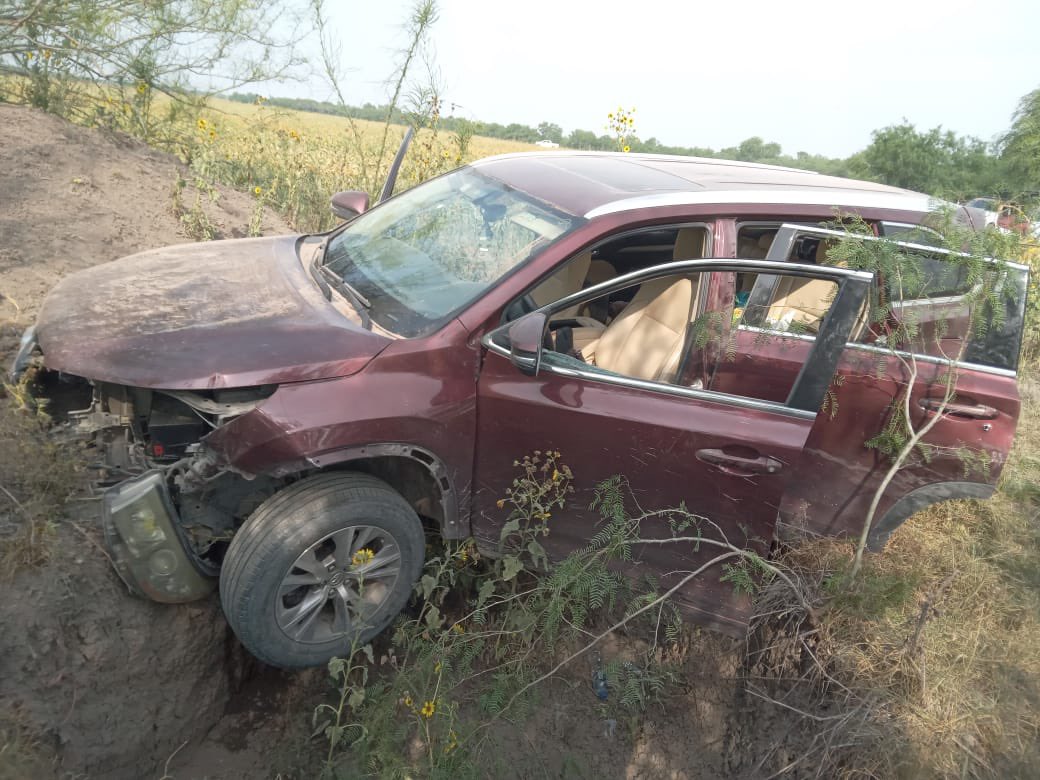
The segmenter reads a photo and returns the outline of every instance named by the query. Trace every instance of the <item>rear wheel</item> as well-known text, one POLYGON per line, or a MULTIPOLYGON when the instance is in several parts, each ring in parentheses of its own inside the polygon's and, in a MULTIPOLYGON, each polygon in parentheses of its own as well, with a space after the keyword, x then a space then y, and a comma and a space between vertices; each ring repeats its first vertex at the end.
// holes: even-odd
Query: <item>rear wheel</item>
POLYGON ((315 476, 290 486, 264 502, 236 534, 227 551, 220 577, 221 603, 230 626, 246 648, 264 662, 287 669, 325 664, 333 656, 348 653, 353 644, 364 644, 385 628, 405 605, 422 568, 425 539, 419 518, 405 500, 386 483, 368 475, 342 472, 315 476))

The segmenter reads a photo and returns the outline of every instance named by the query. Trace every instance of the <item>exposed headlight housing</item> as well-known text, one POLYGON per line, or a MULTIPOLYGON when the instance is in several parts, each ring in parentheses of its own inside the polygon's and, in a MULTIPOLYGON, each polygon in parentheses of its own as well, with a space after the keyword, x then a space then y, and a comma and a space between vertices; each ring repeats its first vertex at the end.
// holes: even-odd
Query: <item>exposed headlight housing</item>
POLYGON ((31 326, 24 331, 21 338, 18 350, 11 366, 9 373, 9 377, 12 382, 17 383, 29 365, 32 359, 32 355, 38 344, 35 326, 31 326))
POLYGON ((158 471, 150 471, 137 478, 126 481, 106 491, 103 502, 103 526, 107 545, 112 553, 117 572, 132 592, 159 602, 176 603, 196 600, 212 592, 217 581, 200 573, 183 546, 182 536, 178 531, 176 511, 170 499, 163 474, 158 471))

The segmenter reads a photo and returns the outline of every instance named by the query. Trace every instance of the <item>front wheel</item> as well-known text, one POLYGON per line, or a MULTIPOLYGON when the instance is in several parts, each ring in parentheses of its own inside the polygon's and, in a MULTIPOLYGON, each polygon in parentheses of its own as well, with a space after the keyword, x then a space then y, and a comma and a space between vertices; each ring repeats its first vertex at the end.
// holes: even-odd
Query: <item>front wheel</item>
POLYGON ((352 645, 363 645, 385 628, 403 608, 422 569, 425 539, 419 518, 409 504, 385 482, 365 474, 340 472, 319 475, 298 482, 265 501, 234 536, 227 551, 220 577, 221 603, 230 626, 244 646, 263 662, 286 669, 322 665, 334 656, 350 653, 352 645))

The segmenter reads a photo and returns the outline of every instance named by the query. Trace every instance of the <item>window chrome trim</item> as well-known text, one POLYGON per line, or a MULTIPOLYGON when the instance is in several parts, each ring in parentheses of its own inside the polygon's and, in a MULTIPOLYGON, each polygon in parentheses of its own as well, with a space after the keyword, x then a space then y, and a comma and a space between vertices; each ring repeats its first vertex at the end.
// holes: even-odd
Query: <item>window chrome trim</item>
MULTIPOLYGON (((1012 378, 1017 378, 1017 371, 964 361, 951 361, 942 357, 891 349, 863 343, 853 342, 846 342, 845 349, 854 349, 889 356, 905 358, 911 358, 917 361, 943 365, 952 363, 957 368, 1012 378)), ((815 335, 797 334, 740 324, 737 329, 757 333, 761 333, 809 342, 815 342, 815 335)))
MULTIPOLYGON (((631 389, 646 390, 679 397, 710 402, 730 406, 774 413, 793 418, 807 420, 815 420, 817 413, 787 406, 783 404, 738 396, 637 379, 616 374, 606 374, 595 372, 584 372, 579 370, 554 366, 543 361, 539 370, 562 376, 624 387, 631 389)), ((481 340, 482 345, 489 351, 511 360, 510 351, 493 342, 489 332, 481 340)))
POLYGON ((961 295, 930 298, 914 298, 903 301, 890 303, 890 306, 893 310, 933 305, 943 305, 964 302, 969 293, 973 292, 979 289, 978 285, 961 295))
POLYGON ((759 189, 735 190, 680 191, 627 197, 603 204, 587 212, 584 217, 589 220, 605 215, 644 208, 659 208, 677 206, 748 204, 776 205, 808 205, 828 208, 836 206, 850 208, 876 208, 927 213, 947 204, 943 201, 926 195, 914 193, 863 191, 847 191, 823 188, 809 188, 803 189, 759 189))
POLYGON ((879 347, 871 344, 855 343, 846 343, 846 348, 902 358, 911 358, 918 362, 923 362, 941 365, 952 365, 956 368, 1012 378, 1017 378, 1017 370, 1007 369, 964 361, 952 360, 942 357, 891 349, 886 347, 879 347))
POLYGON ((817 336, 813 335, 794 333, 774 329, 742 324, 738 324, 737 329, 751 332, 778 336, 783 338, 787 338, 809 342, 815 342, 817 336))
POLYGON ((944 237, 936 230, 926 225, 892 221, 888 220, 880 220, 877 223, 882 233, 882 237, 891 240, 895 240, 896 233, 891 235, 884 233, 884 227, 907 228, 907 232, 911 232, 915 230, 930 233, 941 239, 944 237))

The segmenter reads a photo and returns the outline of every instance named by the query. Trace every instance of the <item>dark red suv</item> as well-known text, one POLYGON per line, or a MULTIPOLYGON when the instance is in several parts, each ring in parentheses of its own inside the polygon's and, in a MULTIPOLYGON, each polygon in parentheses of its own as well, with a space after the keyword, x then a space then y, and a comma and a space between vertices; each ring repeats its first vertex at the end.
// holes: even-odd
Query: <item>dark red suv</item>
MULTIPOLYGON (((888 461, 864 443, 879 432, 910 369, 891 353, 862 322, 872 275, 823 262, 842 232, 823 227, 839 210, 860 215, 882 238, 913 230, 935 206, 927 197, 902 190, 775 167, 711 160, 636 155, 541 153, 485 159, 393 197, 327 234, 203 243, 150 251, 75 274, 52 290, 15 363, 20 370, 42 353, 41 382, 57 376, 91 389, 91 405, 70 420, 98 446, 106 534, 121 576, 134 591, 162 602, 188 601, 208 593, 218 575, 226 617, 241 640, 260 659, 284 667, 315 665, 382 630, 406 603, 424 562, 424 522, 446 537, 494 547, 504 515, 495 505, 515 476, 514 460, 534 450, 560 450, 580 492, 552 523, 552 554, 586 544, 599 520, 581 491, 620 473, 644 507, 688 506, 735 540, 766 544, 786 525, 821 534, 857 534, 888 461), (706 324, 727 339, 705 338, 706 324)), ((1027 270, 1011 264, 1005 313, 983 332, 965 327, 960 313, 973 280, 949 273, 941 251, 914 245, 923 269, 937 280, 928 293, 891 308, 895 320, 912 311, 928 335, 917 350, 911 404, 922 420, 936 411, 950 354, 960 355, 956 399, 929 435, 939 452, 900 471, 885 494, 869 539, 876 550, 910 514, 938 500, 990 496, 1011 445, 1019 409, 1016 377, 1027 270), (964 447, 988 459, 989 468, 965 473, 964 447)), ((748 605, 715 577, 695 580, 679 594, 682 605, 699 619, 728 631, 743 631, 748 605)), ((703 555, 658 547, 639 564, 659 574, 693 569, 703 555)), ((364 211, 363 196, 338 195, 340 209, 364 211)), ((671 534, 665 520, 644 523, 643 534, 671 534)))

